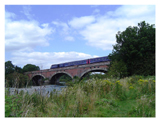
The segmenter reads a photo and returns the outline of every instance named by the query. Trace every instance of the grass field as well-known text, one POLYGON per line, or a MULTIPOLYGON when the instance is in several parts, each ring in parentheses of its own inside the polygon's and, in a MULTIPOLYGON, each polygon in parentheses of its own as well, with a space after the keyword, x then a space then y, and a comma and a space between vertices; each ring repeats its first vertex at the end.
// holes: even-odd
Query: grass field
POLYGON ((123 79, 98 79, 94 78, 86 81, 76 82, 69 82, 68 85, 70 85, 59 94, 55 91, 52 92, 49 97, 42 96, 38 94, 34 94, 30 95, 22 93, 15 95, 9 95, 7 90, 5 93, 5 117, 155 117, 155 76, 146 76, 148 77, 140 76, 134 76, 130 77, 127 77, 123 79))

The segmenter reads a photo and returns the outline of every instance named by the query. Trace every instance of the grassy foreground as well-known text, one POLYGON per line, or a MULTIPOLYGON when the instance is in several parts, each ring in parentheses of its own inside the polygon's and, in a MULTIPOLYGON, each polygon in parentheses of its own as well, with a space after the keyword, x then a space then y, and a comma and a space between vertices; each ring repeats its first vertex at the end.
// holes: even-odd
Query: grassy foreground
POLYGON ((70 83, 69 87, 63 90, 61 94, 58 94, 55 90, 51 93, 50 97, 46 97, 36 94, 29 95, 21 93, 17 95, 9 95, 7 90, 5 93, 5 117, 155 117, 155 76, 150 76, 146 77, 140 76, 133 76, 118 80, 116 79, 91 79, 85 82, 74 83, 70 83))

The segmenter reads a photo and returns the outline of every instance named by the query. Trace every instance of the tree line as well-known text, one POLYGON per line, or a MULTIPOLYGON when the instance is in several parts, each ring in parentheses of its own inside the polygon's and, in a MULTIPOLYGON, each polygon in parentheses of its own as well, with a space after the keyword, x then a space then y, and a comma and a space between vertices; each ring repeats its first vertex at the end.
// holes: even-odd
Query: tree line
POLYGON ((32 83, 29 79, 28 76, 24 75, 25 72, 40 70, 39 66, 34 65, 32 64, 28 64, 26 65, 22 68, 15 65, 13 65, 11 61, 6 61, 5 64, 5 87, 17 87, 15 88, 27 87, 28 85, 32 85, 32 83))
POLYGON ((35 71, 40 70, 39 66, 37 66, 32 64, 28 64, 26 65, 22 68, 12 64, 12 61, 6 61, 5 64, 5 75, 10 74, 14 72, 22 73, 31 71, 35 71))

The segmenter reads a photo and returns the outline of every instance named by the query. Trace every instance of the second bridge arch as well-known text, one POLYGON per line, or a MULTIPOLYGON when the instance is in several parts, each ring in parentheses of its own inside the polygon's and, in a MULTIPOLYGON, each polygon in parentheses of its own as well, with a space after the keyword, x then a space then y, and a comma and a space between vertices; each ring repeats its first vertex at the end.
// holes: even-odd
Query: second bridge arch
POLYGON ((64 78, 66 78, 66 79, 71 80, 73 79, 72 75, 70 75, 69 73, 66 72, 58 72, 53 74, 52 76, 50 77, 50 83, 49 84, 61 85, 61 82, 67 82, 62 80, 64 76, 64 78), (61 80, 62 80, 62 81, 61 80))

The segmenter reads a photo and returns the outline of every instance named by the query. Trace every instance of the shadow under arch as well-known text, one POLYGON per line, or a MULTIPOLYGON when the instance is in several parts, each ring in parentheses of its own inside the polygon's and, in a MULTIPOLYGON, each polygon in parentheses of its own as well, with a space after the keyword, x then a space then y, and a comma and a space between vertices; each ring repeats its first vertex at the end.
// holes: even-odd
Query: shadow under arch
POLYGON ((32 76, 31 80, 32 80, 33 85, 38 86, 42 85, 44 82, 45 76, 44 76, 40 74, 35 74, 37 75, 32 76))
POLYGON ((80 80, 82 80, 88 73, 93 72, 101 72, 105 73, 109 70, 101 68, 93 68, 95 69, 91 69, 87 70, 80 75, 80 80))
POLYGON ((61 85, 59 82, 59 78, 64 75, 65 75, 69 76, 72 80, 73 78, 73 76, 66 72, 58 72, 56 73, 55 73, 51 76, 49 80, 51 82, 48 84, 52 84, 61 85))

